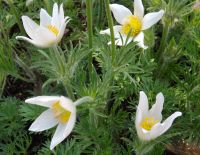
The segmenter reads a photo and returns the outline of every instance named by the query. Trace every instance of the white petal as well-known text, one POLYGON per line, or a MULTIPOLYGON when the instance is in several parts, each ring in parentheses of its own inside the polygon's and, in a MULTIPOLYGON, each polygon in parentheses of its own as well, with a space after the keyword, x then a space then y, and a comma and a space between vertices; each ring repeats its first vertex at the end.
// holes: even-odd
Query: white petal
POLYGON ((36 119, 32 124, 29 129, 30 131, 39 132, 49 129, 53 127, 58 124, 58 121, 55 117, 54 119, 53 113, 51 109, 49 109, 45 111, 38 117, 36 119))
POLYGON ((140 95, 138 107, 136 108, 140 109, 141 113, 142 113, 142 117, 148 116, 149 105, 148 104, 148 99, 146 95, 143 91, 140 91, 140 95))
POLYGON ((122 5, 116 4, 110 4, 110 8, 113 13, 114 17, 118 23, 122 25, 123 24, 123 20, 128 16, 132 15, 131 11, 129 9, 122 5))
POLYGON ((46 26, 51 25, 51 17, 47 12, 46 10, 42 9, 41 8, 40 15, 40 26, 48 27, 46 26))
POLYGON ((161 125, 162 126, 163 126, 162 134, 168 130, 171 126, 173 122, 177 117, 182 116, 182 113, 180 112, 176 112, 174 113, 165 120, 161 125))
POLYGON ((164 14, 164 10, 160 10, 159 12, 155 12, 146 14, 143 19, 143 23, 142 30, 145 30, 149 28, 153 25, 157 23, 163 16, 164 14))
POLYGON ((71 113, 71 115, 69 121, 68 121, 66 126, 65 127, 64 133, 64 137, 66 137, 70 134, 74 127, 76 120, 76 111, 75 113, 71 113))
POLYGON ((28 17, 26 16, 22 16, 23 24, 26 31, 29 36, 33 41, 26 39, 28 38, 19 37, 17 37, 25 40, 31 43, 40 47, 50 47, 55 44, 56 38, 56 36, 50 31, 46 28, 42 26, 37 25, 35 22, 28 17))
POLYGON ((47 46, 43 46, 45 45, 40 43, 42 42, 38 42, 36 41, 23 36, 17 36, 16 39, 20 40, 24 40, 38 47, 44 48, 47 46))
POLYGON ((144 43, 144 34, 145 33, 141 32, 134 38, 134 42, 138 42, 138 44, 137 45, 144 49, 147 49, 148 47, 149 46, 145 46, 144 43))
POLYGON ((64 15, 63 4, 61 4, 60 7, 59 12, 60 22, 63 22, 64 20, 64 15))
POLYGON ((141 22, 142 21, 144 14, 144 7, 141 0, 134 0, 134 15, 140 18, 141 22))
POLYGON ((136 129, 138 137, 139 137, 139 139, 146 141, 150 140, 150 132, 146 130, 145 130, 140 126, 142 119, 143 121, 144 116, 140 109, 137 107, 136 115, 135 124, 136 129))
POLYGON ((72 100, 63 96, 61 96, 60 101, 61 106, 72 113, 76 113, 76 107, 72 100))
POLYGON ((42 26, 35 32, 35 36, 33 40, 37 41, 35 42, 41 42, 39 43, 43 44, 44 47, 51 47, 55 44, 57 43, 57 38, 55 34, 48 29, 42 26))
POLYGON ((57 37, 57 42, 60 42, 64 34, 67 23, 63 23, 62 25, 61 23, 61 27, 59 33, 57 37))
POLYGON ((26 32, 31 39, 34 39, 35 37, 35 32, 39 27, 40 26, 27 16, 22 16, 22 20, 24 28, 26 32))
POLYGON ((27 41, 28 42, 38 47, 43 48, 47 48, 53 46, 54 42, 55 41, 53 41, 49 43, 44 42, 46 43, 44 43, 38 40, 33 40, 23 36, 17 36, 16 39, 21 40, 27 41))
POLYGON ((135 121, 135 125, 138 137, 142 140, 145 140, 146 138, 146 134, 143 130, 140 125, 143 118, 141 110, 137 107, 136 116, 135 121))
MULTIPOLYGON (((113 25, 114 33, 115 38, 120 38, 120 33, 122 26, 120 25, 115 25, 114 27, 113 25)), ((100 31, 100 34, 105 34, 110 35, 110 29, 108 29, 100 31)))
POLYGON ((162 119, 162 114, 161 113, 163 109, 164 97, 162 93, 159 93, 156 97, 156 102, 152 107, 149 112, 150 117, 152 117, 159 121, 163 120, 162 119))
MULTIPOLYGON (((57 42, 56 37, 57 36, 48 29, 42 26, 39 27, 35 30, 34 31, 32 35, 31 34, 31 39, 34 41, 28 40, 25 38, 21 37, 21 39, 23 39, 30 42, 34 44, 36 44, 40 47, 50 47, 57 43, 56 40, 57 42)), ((18 39, 20 39, 20 38, 19 36, 18 39)))
POLYGON ((53 137, 51 142, 50 147, 51 150, 57 145, 63 141, 72 131, 74 127, 76 119, 76 113, 72 113, 68 122, 66 123, 68 124, 59 124, 53 137))
POLYGON ((157 124, 151 129, 150 134, 151 139, 154 139, 166 132, 171 126, 174 120, 178 117, 182 115, 182 113, 180 112, 176 112, 173 114, 164 121, 163 123, 159 123, 157 124))
POLYGON ((137 107, 136 115, 135 122, 136 130, 139 126, 140 127, 141 122, 143 118, 142 115, 141 110, 137 107))
POLYGON ((70 21, 69 17, 66 17, 62 24, 61 25, 58 36, 57 37, 57 42, 60 42, 64 34, 67 23, 70 21))
POLYGON ((53 8, 53 13, 52 18, 51 25, 55 26, 57 26, 55 27, 59 29, 60 25, 60 21, 61 23, 58 10, 58 4, 56 3, 54 3, 53 8))
POLYGON ((27 103, 43 106, 46 107, 50 107, 54 104, 53 103, 60 101, 60 97, 56 96, 38 96, 36 97, 30 98, 25 100, 26 104, 27 103))

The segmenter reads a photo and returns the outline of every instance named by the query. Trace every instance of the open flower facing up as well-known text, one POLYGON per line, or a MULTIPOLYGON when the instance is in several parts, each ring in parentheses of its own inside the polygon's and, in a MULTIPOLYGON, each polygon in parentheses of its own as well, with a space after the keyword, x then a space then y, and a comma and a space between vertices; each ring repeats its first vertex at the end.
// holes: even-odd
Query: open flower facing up
MULTIPOLYGON (((115 44, 119 46, 124 46, 127 39, 127 44, 131 42, 131 41, 138 42, 139 46, 145 49, 148 47, 144 45, 144 33, 141 31, 149 28, 156 23, 161 19, 164 13, 163 9, 158 12, 149 13, 144 16, 144 8, 141 0, 134 0, 134 14, 127 8, 125 6, 117 4, 110 4, 110 8, 116 20, 120 25, 113 26, 114 30, 114 34, 116 39, 115 44), (127 36, 129 36, 128 40, 127 36)), ((106 34, 110 35, 110 28, 106 30, 100 31, 100 34, 106 34)), ((110 44, 111 42, 107 43, 110 44)))
POLYGON ((75 124, 76 118, 76 106, 84 102, 90 101, 92 99, 89 97, 84 97, 80 99, 75 102, 65 97, 61 96, 62 97, 56 96, 37 96, 39 97, 35 97, 25 100, 26 103, 34 104, 46 107, 50 108, 49 109, 43 112, 32 124, 29 129, 31 131, 36 132, 40 132, 51 128, 57 125, 58 125, 54 135, 51 141, 50 148, 51 150, 57 145, 63 141, 71 132, 75 124))
POLYGON ((152 107, 149 111, 149 109, 148 100, 146 94, 142 91, 141 90, 140 95, 139 104, 137 108, 135 124, 138 136, 141 140, 148 141, 156 138, 166 132, 171 126, 174 120, 178 117, 182 115, 182 113, 180 112, 176 112, 170 116, 162 123, 161 124, 162 119, 162 115, 161 113, 163 109, 164 97, 162 93, 159 93, 156 97, 156 102, 152 107))
POLYGON ((52 17, 48 14, 46 10, 42 9, 41 8, 40 15, 40 25, 39 25, 32 20, 27 16, 22 16, 23 25, 26 32, 30 38, 29 38, 22 36, 18 36, 15 38, 27 41, 35 45, 36 46, 44 48, 51 47, 54 45, 55 45, 60 42, 64 34, 64 31, 68 22, 69 22, 69 17, 64 17, 63 5, 61 4, 59 9, 57 3, 55 3, 53 7, 53 12, 52 17))

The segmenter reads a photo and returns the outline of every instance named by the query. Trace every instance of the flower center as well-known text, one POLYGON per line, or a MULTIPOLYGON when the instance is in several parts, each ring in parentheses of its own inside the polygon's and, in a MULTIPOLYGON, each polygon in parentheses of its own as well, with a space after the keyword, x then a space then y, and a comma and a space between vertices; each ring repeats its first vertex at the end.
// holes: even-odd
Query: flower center
POLYGON ((143 129, 150 131, 153 126, 159 122, 159 121, 156 120, 152 117, 147 117, 144 119, 143 120, 140 125, 143 129))
POLYGON ((130 32, 130 36, 134 37, 134 36, 138 35, 141 30, 142 26, 142 24, 140 20, 137 16, 131 15, 132 16, 128 16, 125 20, 121 30, 121 33, 128 35, 130 32))
POLYGON ((49 25, 46 27, 57 36, 58 35, 59 31, 55 26, 49 25))
POLYGON ((59 120, 60 123, 66 123, 69 119, 71 115, 71 112, 65 109, 61 106, 59 101, 57 102, 55 102, 52 106, 53 113, 55 118, 59 120))

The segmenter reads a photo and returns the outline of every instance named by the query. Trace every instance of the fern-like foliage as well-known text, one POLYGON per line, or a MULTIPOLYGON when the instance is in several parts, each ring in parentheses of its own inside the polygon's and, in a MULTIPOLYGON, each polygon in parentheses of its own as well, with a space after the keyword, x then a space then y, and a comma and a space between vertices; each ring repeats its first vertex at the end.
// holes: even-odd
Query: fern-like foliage
POLYGON ((27 104, 22 104, 19 109, 20 114, 23 118, 22 120, 26 122, 30 121, 34 121, 45 109, 44 107, 38 106, 27 104))
POLYGON ((1 124, 0 128, 1 132, 0 137, 0 154, 5 155, 10 154, 8 155, 21 154, 26 154, 28 151, 29 147, 31 144, 31 137, 27 135, 27 132, 23 129, 25 129, 25 125, 23 121, 22 122, 23 117, 19 115, 19 110, 18 110, 21 103, 20 101, 19 101, 15 98, 6 98, 8 99, 3 99, 0 103, 0 124, 1 124))
POLYGON ((57 147, 56 148, 53 152, 49 150, 49 147, 50 143, 48 140, 45 144, 38 152, 37 154, 40 155, 45 155, 43 154, 48 155, 56 154, 59 155, 81 155, 81 153, 85 146, 81 146, 76 140, 72 139, 73 140, 67 140, 65 144, 61 144, 57 147))

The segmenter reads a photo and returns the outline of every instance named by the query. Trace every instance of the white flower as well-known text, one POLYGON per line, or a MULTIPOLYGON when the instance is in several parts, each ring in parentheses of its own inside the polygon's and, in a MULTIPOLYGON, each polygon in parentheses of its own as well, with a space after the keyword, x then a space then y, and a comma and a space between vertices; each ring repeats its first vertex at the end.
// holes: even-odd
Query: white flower
POLYGON ((174 113, 170 116, 162 123, 161 124, 162 119, 162 115, 161 113, 163 109, 164 97, 162 93, 157 94, 156 98, 156 102, 152 107, 149 111, 149 109, 148 100, 146 94, 142 91, 141 90, 140 95, 139 104, 137 108, 135 124, 138 136, 141 140, 148 141, 156 138, 166 132, 171 126, 174 120, 178 117, 182 115, 182 113, 180 112, 176 112, 174 113))
POLYGON ((89 97, 84 97, 80 99, 73 103, 70 99, 63 96, 59 97, 60 96, 37 96, 39 97, 35 97, 25 100, 26 103, 34 104, 46 107, 50 108, 49 109, 43 112, 32 124, 29 129, 31 131, 36 132, 40 132, 51 128, 57 125, 58 125, 54 135, 51 141, 50 148, 51 150, 57 145, 63 141, 71 132, 74 127, 76 119, 76 106, 84 102, 90 101, 92 99, 89 97))
POLYGON ((52 17, 48 14, 46 10, 42 9, 41 8, 40 15, 40 25, 39 25, 32 20, 27 16, 22 16, 23 25, 26 32, 30 38, 29 38, 22 36, 17 36, 16 39, 19 39, 27 41, 35 45, 36 46, 44 48, 51 47, 54 45, 55 45, 60 42, 64 34, 64 31, 68 22, 69 22, 69 17, 64 17, 63 5, 61 4, 59 9, 57 3, 55 3, 53 7, 53 12, 52 17))
MULTIPOLYGON (((131 41, 138 42, 138 46, 139 46, 145 49, 149 47, 144 45, 144 33, 141 31, 149 28, 156 23, 161 19, 164 13, 163 9, 158 12, 149 13, 144 16, 144 8, 141 0, 134 0, 134 14, 127 8, 125 6, 117 4, 110 4, 110 8, 113 13, 114 17, 116 20, 120 25, 116 25, 112 28, 114 28, 114 34, 116 39, 115 44, 119 46, 121 46, 125 45, 126 39, 127 41, 126 45, 127 44, 131 42, 131 41), (130 32, 130 35, 128 39, 128 41, 127 37, 130 32)), ((110 29, 105 29, 107 30, 100 31, 100 34, 106 34, 110 35, 110 29)), ((111 42, 107 43, 111 45, 111 42)))

